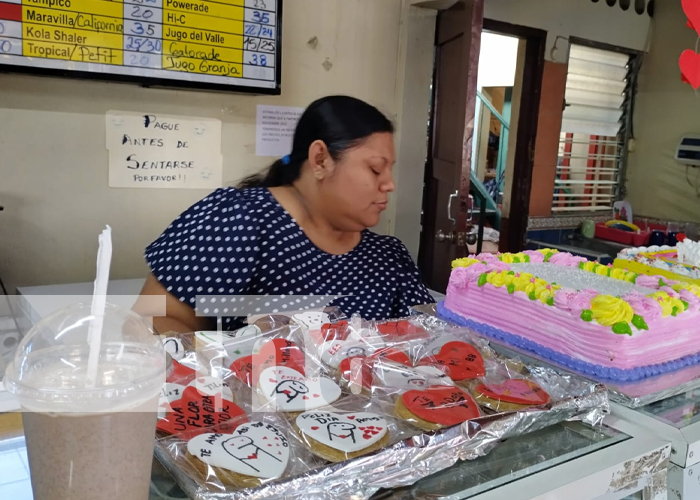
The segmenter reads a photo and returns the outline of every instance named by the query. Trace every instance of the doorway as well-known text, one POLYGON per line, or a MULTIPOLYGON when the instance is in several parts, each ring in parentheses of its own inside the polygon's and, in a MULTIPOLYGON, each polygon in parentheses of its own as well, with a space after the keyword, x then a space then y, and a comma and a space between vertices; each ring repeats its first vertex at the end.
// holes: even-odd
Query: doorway
POLYGON ((487 246, 490 251, 520 251, 524 245, 528 219, 529 201, 544 55, 546 32, 483 19, 483 0, 464 0, 438 14, 436 34, 431 107, 428 136, 429 144, 425 171, 420 245, 418 261, 424 280, 431 289, 444 293, 449 278, 451 261, 469 253, 478 253, 484 250, 484 233, 491 240, 487 246), (511 49, 515 47, 516 68, 512 68, 513 84, 493 87, 479 86, 479 57, 494 57, 482 51, 483 39, 508 36, 511 49), (481 91, 487 87, 488 98, 481 91), (500 95, 496 106, 494 94, 500 95), (489 161, 494 165, 490 174, 489 161))

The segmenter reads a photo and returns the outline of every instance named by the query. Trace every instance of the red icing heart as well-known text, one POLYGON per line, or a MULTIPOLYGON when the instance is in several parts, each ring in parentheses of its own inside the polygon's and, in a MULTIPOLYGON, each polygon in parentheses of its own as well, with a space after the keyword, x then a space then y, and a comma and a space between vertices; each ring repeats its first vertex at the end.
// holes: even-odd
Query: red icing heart
POLYGON ((347 418, 352 420, 356 418, 354 415, 352 416, 348 416, 347 418))
POLYGON ((452 426, 480 416, 480 411, 477 404, 469 394, 455 387, 434 386, 422 391, 414 390, 408 391, 402 395, 402 401, 409 411, 421 418, 430 422, 446 426, 452 426))
POLYGON ((345 380, 352 381, 359 384, 358 375, 361 379, 362 388, 369 389, 372 387, 373 377, 373 368, 376 360, 380 358, 392 361, 408 366, 412 366, 411 362, 407 354, 396 349, 390 348, 383 348, 376 351, 369 357, 360 357, 346 358, 341 361, 339 369, 341 374, 345 380), (357 372, 357 363, 360 363, 360 373, 353 373, 353 366, 357 372))
POLYGON ((230 369, 237 378, 252 387, 257 384, 260 373, 267 368, 274 366, 285 366, 295 370, 304 375, 305 373, 305 358, 304 354, 301 350, 294 342, 284 339, 272 339, 264 344, 258 354, 242 357, 237 359, 231 364, 230 369))
MULTIPOLYGON (((696 26, 700 28, 700 3, 696 0, 682 0, 682 4, 683 10, 686 15, 688 19, 688 27, 695 29, 696 26)), ((700 35, 700 31, 698 31, 699 36, 700 35)))
POLYGON ((253 454, 251 455, 250 455, 246 458, 251 459, 257 459, 257 454, 253 454))
POLYGON ((683 80, 691 85, 696 91, 700 86, 700 54, 695 53, 693 50, 688 49, 683 52, 680 57, 679 62, 683 80))
POLYGON ((546 405, 550 400, 549 394, 537 384, 531 381, 522 379, 509 379, 502 384, 494 385, 486 385, 482 384, 477 387, 476 391, 492 399, 498 400, 511 403, 527 405, 546 405))
POLYGON ((230 426, 220 425, 237 417, 244 416, 244 411, 234 403, 225 399, 199 393, 195 387, 187 387, 184 391, 181 399, 170 403, 171 411, 167 412, 166 417, 158 421, 156 429, 169 434, 186 434, 191 438, 197 435, 207 432, 210 426, 218 425, 217 432, 231 432, 240 424, 246 422, 246 418, 235 418, 235 423, 230 426))
POLYGON ((426 334, 425 330, 405 320, 398 321, 381 323, 377 325, 377 329, 382 335, 395 336, 400 336, 426 334))
POLYGON ((485 375, 484 361, 478 350, 473 346, 467 343, 458 341, 452 341, 444 344, 437 355, 428 357, 421 360, 418 364, 422 366, 435 366, 443 369, 450 378, 455 381, 477 378, 485 375))
POLYGON ((313 430, 318 430, 319 428, 318 426, 314 426, 310 428, 313 430))
POLYGON ((196 376, 195 370, 189 367, 184 365, 173 359, 172 362, 173 370, 171 374, 167 379, 167 382, 177 382, 185 385, 193 380, 196 376))
POLYGON ((371 439, 372 437, 372 435, 364 434, 363 437, 365 439, 371 439))

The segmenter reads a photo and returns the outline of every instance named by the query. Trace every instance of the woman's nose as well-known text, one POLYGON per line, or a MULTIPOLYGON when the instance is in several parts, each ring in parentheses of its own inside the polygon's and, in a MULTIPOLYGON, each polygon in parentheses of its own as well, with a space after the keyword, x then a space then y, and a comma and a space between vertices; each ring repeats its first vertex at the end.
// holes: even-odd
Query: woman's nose
POLYGON ((389 173, 388 178, 383 181, 380 185, 380 188, 381 192, 387 192, 385 193, 391 192, 395 190, 395 184, 393 176, 393 174, 389 173))

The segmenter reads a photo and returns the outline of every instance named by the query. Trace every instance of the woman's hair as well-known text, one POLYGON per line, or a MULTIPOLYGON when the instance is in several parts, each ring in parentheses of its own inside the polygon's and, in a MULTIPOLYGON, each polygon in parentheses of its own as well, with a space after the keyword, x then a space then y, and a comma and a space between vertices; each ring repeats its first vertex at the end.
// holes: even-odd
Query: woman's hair
POLYGON ((239 183, 238 188, 263 187, 273 187, 290 185, 299 178, 303 163, 307 160, 309 147, 317 140, 323 141, 333 159, 339 161, 345 152, 361 144, 366 138, 376 133, 394 133, 394 128, 391 122, 377 109, 361 100, 346 96, 328 96, 313 102, 303 113, 295 129, 292 152, 288 156, 273 163, 266 172, 245 178, 239 183))

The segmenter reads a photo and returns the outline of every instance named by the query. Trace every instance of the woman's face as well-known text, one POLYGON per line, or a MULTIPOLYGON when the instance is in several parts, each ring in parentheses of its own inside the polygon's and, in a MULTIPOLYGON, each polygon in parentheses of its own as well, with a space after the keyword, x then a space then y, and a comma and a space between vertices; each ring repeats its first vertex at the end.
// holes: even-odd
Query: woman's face
POLYGON ((359 231, 379 224, 381 212, 387 208, 389 193, 395 189, 392 172, 395 156, 393 137, 392 133, 377 133, 368 137, 360 146, 346 151, 340 161, 334 164, 322 181, 321 192, 324 208, 330 221, 340 230, 349 231, 359 231))

